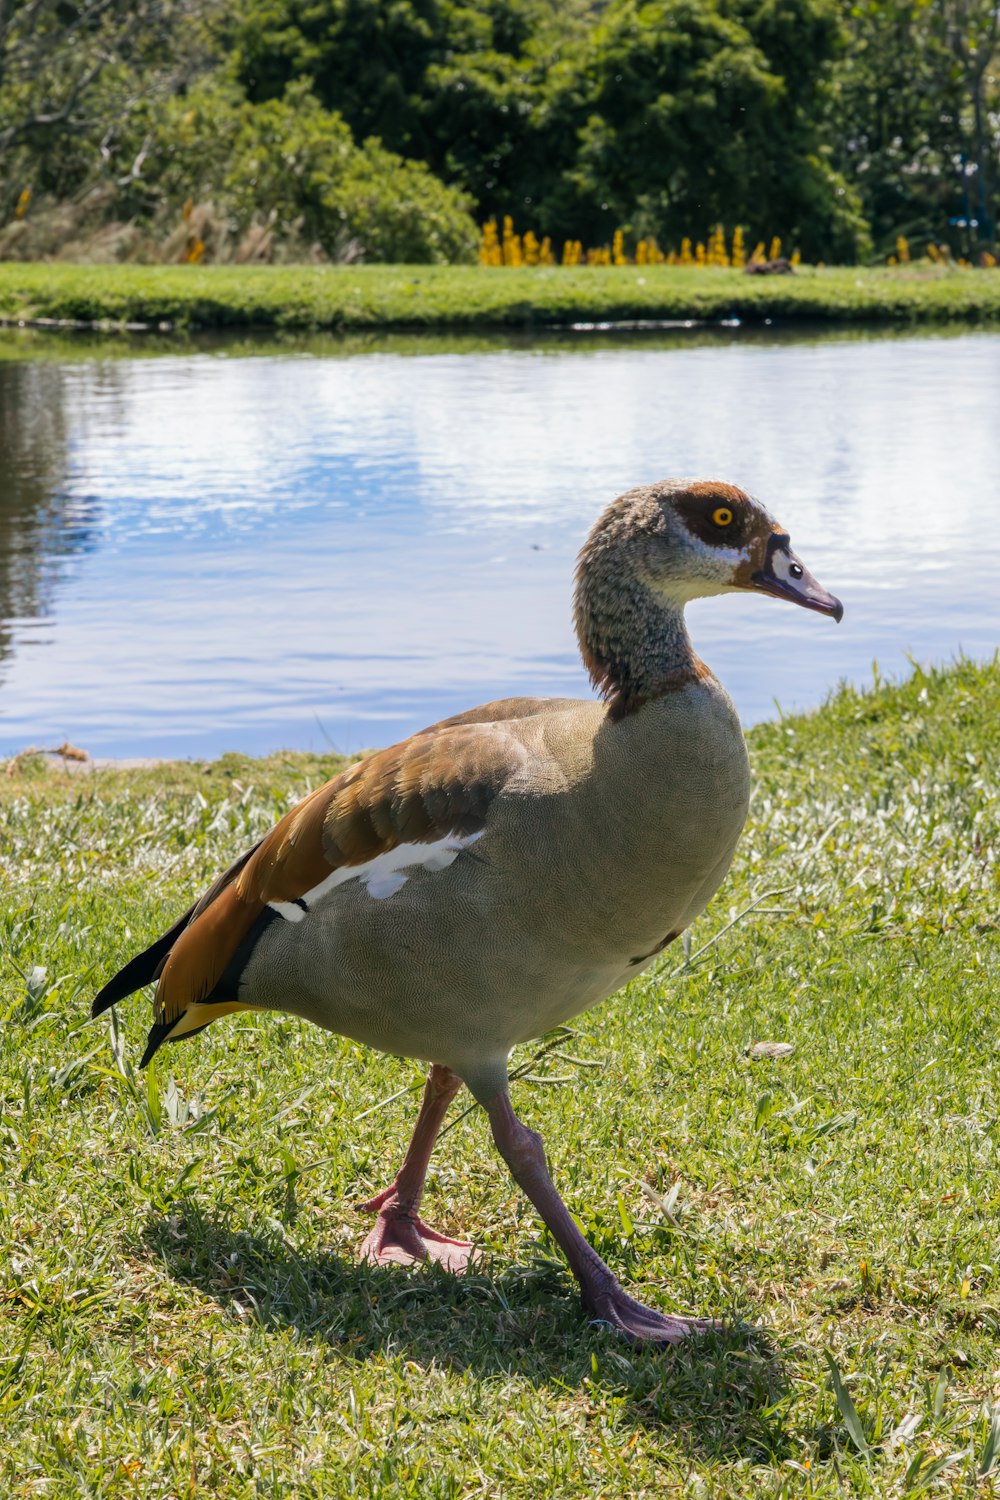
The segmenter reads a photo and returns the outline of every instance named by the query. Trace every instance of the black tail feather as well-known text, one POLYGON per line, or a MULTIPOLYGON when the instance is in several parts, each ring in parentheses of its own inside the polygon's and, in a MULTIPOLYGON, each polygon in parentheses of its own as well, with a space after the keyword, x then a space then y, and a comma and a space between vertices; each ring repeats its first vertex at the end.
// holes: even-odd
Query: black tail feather
POLYGON ((243 868, 263 841, 259 841, 238 859, 218 878, 204 895, 182 915, 174 925, 143 952, 131 960, 102 988, 92 1004, 92 1017, 97 1017, 116 1003, 157 978, 174 944, 190 921, 204 910, 243 868))
POLYGON ((141 1069, 145 1068, 172 1028, 176 1023, 176 1019, 162 1022, 154 1022, 150 1030, 144 1052, 139 1065, 141 1069))
MULTIPOLYGON (((242 973, 261 935, 273 921, 281 922, 283 918, 269 906, 265 906, 240 944, 212 992, 204 998, 203 1004, 240 1002, 239 986, 242 973)), ((171 1020, 154 1022, 149 1032, 146 1046, 139 1068, 145 1067, 164 1042, 175 1043, 196 1035, 210 1025, 210 1021, 185 1031, 178 1036, 169 1035, 188 1012, 185 1011, 171 1020)), ((176 933, 174 929, 159 941, 176 940, 176 933)), ((158 945, 154 946, 135 963, 147 959, 158 945)))
POLYGON ((180 1017, 172 1021, 160 1022, 155 1022, 151 1027, 144 1052, 139 1064, 139 1068, 145 1068, 164 1042, 174 1043, 187 1040, 208 1028, 211 1022, 207 1022, 176 1037, 170 1037, 169 1033, 177 1023, 180 1017))
POLYGON ((193 905, 178 920, 173 926, 144 951, 129 961, 99 992, 92 1004, 92 1016, 97 1017, 116 1003, 155 979, 171 949, 190 920, 195 910, 193 905))

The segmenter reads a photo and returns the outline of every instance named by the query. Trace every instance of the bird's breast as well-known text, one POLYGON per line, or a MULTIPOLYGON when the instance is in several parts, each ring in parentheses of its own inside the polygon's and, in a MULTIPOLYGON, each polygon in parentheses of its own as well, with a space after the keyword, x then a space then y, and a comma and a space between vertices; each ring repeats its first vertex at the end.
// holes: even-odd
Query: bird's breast
POLYGON ((701 912, 727 872, 746 817, 749 799, 749 765, 743 736, 733 705, 717 684, 677 694, 596 735, 591 772, 571 796, 550 798, 537 812, 534 853, 521 838, 515 859, 533 868, 532 894, 538 922, 553 922, 549 940, 602 964, 621 959, 624 968, 653 958, 701 912))

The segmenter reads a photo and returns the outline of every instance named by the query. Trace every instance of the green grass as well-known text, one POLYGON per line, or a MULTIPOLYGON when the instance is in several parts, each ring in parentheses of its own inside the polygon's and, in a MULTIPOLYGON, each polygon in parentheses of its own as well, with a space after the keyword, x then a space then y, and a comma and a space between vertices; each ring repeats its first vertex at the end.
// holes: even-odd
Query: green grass
POLYGON ((594 1242, 630 1288, 662 1308, 728 1315, 732 1331, 671 1351, 633 1349, 585 1323, 568 1273, 490 1146, 481 1111, 469 1114, 440 1143, 426 1202, 431 1221, 480 1236, 486 1263, 472 1277, 359 1269, 352 1257, 366 1226, 351 1206, 391 1178, 417 1097, 372 1107, 419 1080, 419 1070, 285 1018, 236 1018, 163 1055, 145 1078, 134 1071, 149 1017, 141 998, 121 1010, 121 1033, 86 1018, 97 982, 169 921, 211 875, 333 764, 294 756, 69 779, 26 762, 0 790, 0 1131, 7 1189, 0 1218, 0 1493, 13 1496, 582 1496, 823 1496, 993 1492, 1000 1458, 1000 1089, 996 1069, 1000 722, 1000 663, 839 693, 819 714, 762 725, 750 735, 756 782, 752 818, 731 877, 693 934, 694 962, 678 952, 591 1015, 514 1091, 518 1110, 544 1133, 555 1176, 594 1242), (745 1053, 754 1040, 792 1042, 790 1057, 752 1061, 745 1053))
POLYGON ((158 267, 7 263, 0 266, 0 318, 48 319, 214 328, 244 327, 301 329, 534 327, 600 320, 763 318, 810 320, 916 322, 981 321, 1000 317, 1000 272, 927 267, 801 269, 793 276, 748 276, 739 271, 661 267, 484 269, 480 267, 158 267))

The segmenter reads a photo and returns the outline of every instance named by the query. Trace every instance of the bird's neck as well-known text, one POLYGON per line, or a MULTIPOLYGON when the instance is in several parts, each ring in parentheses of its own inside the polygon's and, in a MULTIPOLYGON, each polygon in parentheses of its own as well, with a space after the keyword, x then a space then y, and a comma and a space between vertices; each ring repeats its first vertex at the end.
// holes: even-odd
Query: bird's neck
POLYGON ((576 626, 581 652, 591 678, 608 702, 610 715, 618 719, 656 698, 712 675, 693 649, 684 618, 684 599, 653 590, 634 577, 608 576, 605 568, 583 568, 578 576, 575 604, 576 626))

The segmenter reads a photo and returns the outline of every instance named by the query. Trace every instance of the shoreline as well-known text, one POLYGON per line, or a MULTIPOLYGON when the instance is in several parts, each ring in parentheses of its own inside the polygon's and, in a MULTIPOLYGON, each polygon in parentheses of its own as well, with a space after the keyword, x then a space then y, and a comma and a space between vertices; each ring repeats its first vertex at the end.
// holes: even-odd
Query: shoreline
POLYGON ((928 266, 801 268, 789 276, 748 276, 738 269, 669 267, 487 268, 476 266, 154 266, 0 262, 0 326, 40 330, 168 335, 196 331, 361 331, 406 332, 573 329, 612 331, 687 326, 765 325, 768 321, 905 326, 957 323, 970 325, 1000 322, 1000 271, 928 266))
MULTIPOLYGON (((330 775, 384 747, 373 743, 355 752, 301 750, 287 747, 259 754, 232 749, 213 756, 94 755, 68 742, 58 747, 28 746, 6 757, 0 755, 0 787, 59 774, 74 779, 82 775, 140 773, 159 770, 168 773, 170 780, 195 778, 236 779, 250 775, 265 776, 330 775)), ((911 669, 902 676, 876 676, 875 681, 838 683, 815 707, 788 712, 777 711, 769 717, 744 726, 746 742, 769 741, 776 735, 819 726, 826 717, 838 715, 845 705, 870 707, 878 701, 891 703, 925 685, 944 684, 968 677, 992 683, 1000 672, 1000 649, 982 659, 961 655, 947 662, 929 663, 912 662, 911 669)))

